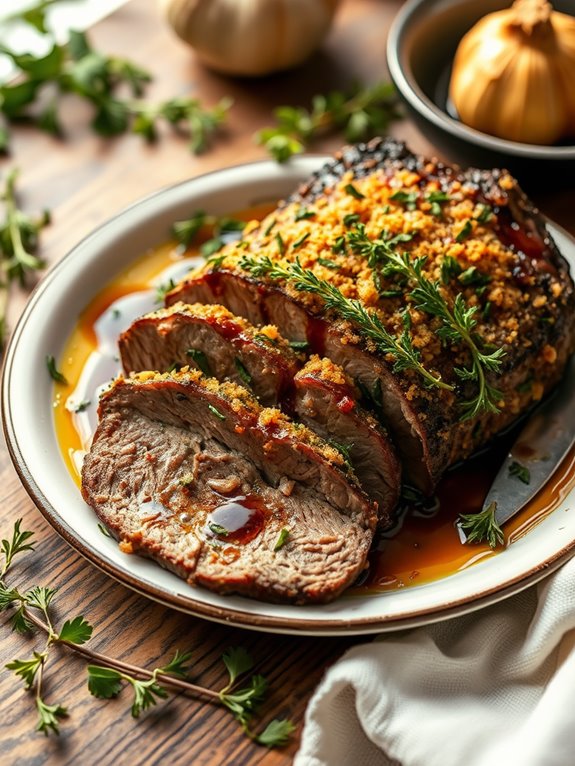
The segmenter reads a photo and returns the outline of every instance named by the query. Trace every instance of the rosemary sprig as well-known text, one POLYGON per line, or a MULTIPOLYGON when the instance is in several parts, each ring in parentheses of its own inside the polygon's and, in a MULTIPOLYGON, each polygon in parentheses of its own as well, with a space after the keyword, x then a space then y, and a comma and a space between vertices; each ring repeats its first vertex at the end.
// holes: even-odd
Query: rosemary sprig
POLYGON ((461 514, 458 518, 458 523, 462 530, 466 532, 467 538, 466 543, 478 542, 486 542, 491 548, 495 548, 499 545, 503 544, 505 539, 503 531, 495 520, 496 502, 492 502, 483 511, 472 514, 461 514))
POLYGON ((50 221, 50 215, 46 210, 39 219, 33 218, 22 211, 18 206, 15 183, 18 173, 18 169, 12 169, 6 176, 4 188, 0 193, 0 202, 3 202, 5 219, 0 224, 0 350, 4 343, 6 332, 6 316, 11 282, 17 281, 21 286, 25 286, 28 275, 43 268, 45 264, 36 254, 39 243, 39 233, 50 221))
POLYGON ((354 252, 366 257, 369 266, 374 269, 381 267, 384 276, 400 275, 415 285, 408 294, 417 308, 440 319, 442 324, 437 334, 442 341, 466 346, 471 354, 470 366, 454 369, 455 374, 463 381, 473 381, 477 386, 477 394, 471 399, 462 403, 463 419, 472 418, 484 411, 497 413, 499 409, 497 405, 501 398, 502 393, 487 381, 487 373, 499 371, 505 351, 501 348, 491 351, 483 350, 475 332, 477 306, 467 306, 461 293, 457 294, 451 307, 441 291, 441 282, 431 280, 423 273, 426 257, 411 258, 408 252, 398 252, 397 245, 411 235, 399 235, 395 237, 369 239, 363 223, 348 233, 348 244, 354 252))
POLYGON ((291 284, 298 291, 311 293, 322 299, 326 310, 335 309, 341 318, 354 324, 364 337, 373 341, 382 354, 390 354, 395 360, 393 366, 394 371, 415 370, 428 385, 451 391, 452 387, 426 369, 421 362, 419 352, 414 348, 408 329, 404 328, 399 336, 392 335, 384 326, 377 314, 365 308, 359 300, 346 298, 333 284, 320 279, 311 271, 302 267, 298 260, 292 263, 282 263, 273 261, 267 256, 261 257, 242 255, 239 266, 256 277, 264 276, 274 280, 281 279, 291 284))
POLYGON ((13 660, 6 665, 34 692, 34 699, 38 715, 37 730, 47 734, 59 734, 60 720, 69 714, 62 704, 48 704, 43 693, 43 678, 53 647, 57 645, 75 652, 88 660, 88 690, 94 696, 104 699, 116 698, 126 686, 131 687, 133 695, 131 713, 135 718, 173 691, 204 698, 229 710, 239 722, 245 734, 253 741, 266 747, 277 747, 286 744, 295 727, 289 720, 273 720, 259 735, 251 727, 253 717, 259 705, 263 702, 268 684, 262 676, 254 674, 244 688, 234 689, 237 679, 251 670, 254 664, 247 652, 241 648, 230 649, 221 657, 228 671, 229 681, 223 689, 217 691, 191 683, 188 679, 190 655, 177 652, 168 663, 151 671, 96 652, 85 646, 92 636, 92 627, 81 615, 65 621, 58 631, 51 617, 52 604, 58 589, 38 586, 23 593, 5 581, 17 555, 34 549, 33 532, 21 530, 21 518, 15 522, 11 539, 2 539, 0 547, 3 561, 0 567, 0 612, 11 610, 11 629, 21 633, 39 631, 46 637, 41 651, 34 650, 30 658, 13 660))
POLYGON ((255 138, 257 143, 264 146, 271 156, 279 162, 286 162, 292 155, 302 153, 309 143, 319 136, 338 130, 343 131, 346 140, 352 142, 365 140, 375 135, 385 135, 391 122, 401 117, 398 107, 398 101, 393 85, 388 82, 380 82, 370 86, 356 86, 348 93, 338 91, 317 95, 313 98, 311 110, 303 107, 281 106, 274 111, 276 125, 264 128, 256 133, 255 138))

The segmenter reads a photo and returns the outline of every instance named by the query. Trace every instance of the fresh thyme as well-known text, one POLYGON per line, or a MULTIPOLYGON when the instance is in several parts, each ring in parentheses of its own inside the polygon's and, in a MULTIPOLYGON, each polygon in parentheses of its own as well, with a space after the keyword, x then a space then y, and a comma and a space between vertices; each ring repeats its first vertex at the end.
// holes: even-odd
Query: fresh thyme
POLYGON ((158 123, 162 120, 179 130, 183 129, 189 134, 191 151, 198 154, 206 149, 212 136, 223 123, 231 104, 230 99, 223 99, 212 109, 205 109, 198 99, 187 97, 176 97, 158 104, 150 104, 142 99, 146 87, 152 78, 150 73, 126 59, 105 55, 93 49, 85 32, 70 31, 68 42, 60 44, 46 27, 42 13, 32 17, 21 16, 22 20, 32 24, 46 39, 49 46, 48 53, 38 56, 31 54, 20 54, 0 43, 0 53, 8 57, 16 67, 19 76, 15 81, 0 85, 0 113, 5 118, 0 143, 0 150, 7 151, 9 142, 8 124, 25 119, 32 122, 40 129, 57 136, 65 135, 58 111, 59 99, 69 92, 89 103, 93 107, 92 129, 100 135, 108 137, 131 131, 142 136, 150 143, 158 138, 158 123), (131 97, 120 96, 119 90, 128 88, 131 97), (44 98, 49 90, 51 95, 50 99, 44 98))
POLYGON ((132 688, 131 714, 134 718, 169 695, 170 691, 201 697, 230 711, 248 738, 265 747, 280 747, 286 744, 295 728, 291 721, 274 719, 259 735, 252 728, 253 718, 267 691, 267 681, 260 675, 251 676, 246 686, 236 689, 237 680, 251 671, 254 665, 253 660, 242 647, 230 648, 221 656, 230 678, 225 687, 218 691, 197 685, 189 681, 191 654, 177 652, 169 662, 150 671, 96 652, 85 646, 92 636, 93 628, 81 615, 66 620, 59 630, 52 619, 52 605, 58 589, 37 586, 23 592, 5 581, 15 558, 25 552, 34 550, 33 532, 22 530, 20 518, 14 524, 11 539, 2 539, 0 547, 3 561, 0 570, 0 612, 11 612, 10 621, 13 630, 25 634, 37 632, 45 636, 44 644, 40 651, 34 650, 30 658, 13 660, 6 665, 33 693, 38 718, 36 729, 45 734, 59 734, 62 719, 68 716, 67 708, 61 704, 51 704, 45 699, 43 686, 44 676, 55 645, 75 652, 87 660, 88 690, 93 696, 103 699, 117 698, 127 686, 132 688))
POLYGON ((33 218, 18 208, 15 184, 18 172, 14 169, 6 175, 4 188, 0 193, 0 202, 3 202, 5 219, 0 224, 0 350, 4 344, 6 333, 6 321, 10 284, 15 281, 24 287, 29 275, 43 268, 45 264, 36 254, 39 246, 39 233, 50 221, 50 215, 46 210, 39 219, 33 218))
POLYGON ((292 155, 302 153, 312 141, 320 136, 337 131, 343 131, 346 140, 352 142, 365 140, 376 135, 384 135, 387 131, 390 123, 400 117, 397 98, 393 85, 387 82, 380 82, 371 86, 358 86, 348 93, 338 91, 317 95, 313 98, 311 108, 287 106, 280 106, 275 111, 276 125, 259 130, 255 136, 256 143, 264 146, 271 156, 279 162, 286 162, 292 155))
POLYGON ((393 371, 415 370, 428 385, 450 390, 452 386, 446 383, 427 370, 421 362, 419 352, 414 347, 409 333, 406 329, 397 337, 391 334, 385 327, 377 314, 365 308, 360 301, 347 298, 332 284, 318 278, 312 271, 303 268, 297 260, 293 263, 280 263, 272 261, 268 256, 259 257, 243 255, 239 263, 240 267, 257 277, 265 276, 271 279, 282 279, 292 284, 296 290, 313 294, 322 299, 326 310, 335 309, 341 318, 354 324, 363 335, 374 343, 382 354, 390 355, 394 358, 393 371))
POLYGON ((462 530, 466 533, 466 543, 475 543, 486 542, 492 549, 503 544, 505 539, 503 531, 495 519, 496 502, 492 502, 487 508, 480 512, 472 514, 461 514, 458 518, 458 523, 462 530))
POLYGON ((451 307, 442 294, 440 281, 431 281, 423 272, 426 257, 411 258, 407 252, 398 252, 396 245, 405 240, 406 234, 386 239, 382 238, 370 240, 362 223, 347 235, 350 249, 366 258, 371 268, 381 267, 384 276, 399 275, 415 285, 410 292, 410 297, 416 308, 440 319, 442 324, 438 331, 438 336, 443 342, 460 343, 467 347, 471 355, 471 366, 453 369, 460 381, 473 381, 477 387, 477 394, 471 399, 462 403, 464 419, 472 418, 483 411, 498 413, 498 403, 501 398, 501 392, 487 382, 487 373, 499 371, 504 351, 501 347, 492 351, 481 350, 475 331, 477 306, 467 306, 462 294, 458 292, 451 307))

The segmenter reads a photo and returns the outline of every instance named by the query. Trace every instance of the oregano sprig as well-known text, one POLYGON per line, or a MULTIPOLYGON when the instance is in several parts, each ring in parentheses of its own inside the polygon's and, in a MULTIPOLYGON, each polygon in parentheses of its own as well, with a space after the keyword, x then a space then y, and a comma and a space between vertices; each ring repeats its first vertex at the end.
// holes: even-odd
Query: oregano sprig
POLYGON ((178 692, 201 697, 230 711, 240 724, 245 734, 256 743, 272 748, 286 744, 295 727, 289 720, 274 720, 259 734, 252 729, 253 718, 267 691, 267 681, 260 675, 252 675, 245 687, 235 689, 236 682, 253 668, 254 662, 242 647, 229 649, 222 658, 228 672, 229 680, 225 687, 219 691, 196 685, 188 680, 192 654, 178 652, 164 665, 150 670, 98 653, 85 646, 92 636, 92 627, 81 615, 67 619, 59 630, 53 622, 51 608, 57 593, 57 588, 35 586, 24 592, 6 583, 6 578, 17 555, 34 550, 33 532, 21 529, 21 519, 15 522, 11 538, 1 540, 0 547, 2 562, 0 568, 0 612, 11 611, 11 623, 13 630, 23 633, 38 631, 46 637, 40 652, 35 649, 30 657, 9 662, 6 667, 23 681, 26 688, 32 690, 38 716, 37 729, 45 734, 59 734, 60 721, 69 714, 66 707, 60 703, 51 704, 45 698, 43 692, 43 678, 54 646, 59 645, 80 655, 88 661, 88 690, 94 696, 104 699, 117 698, 127 685, 132 691, 131 715, 136 719, 146 710, 169 696, 170 692, 178 692))
POLYGON ((442 341, 466 346, 471 356, 470 366, 455 369, 455 374, 463 381, 473 381, 477 386, 477 394, 471 399, 462 403, 463 419, 472 418, 484 411, 497 413, 498 406, 502 393, 487 381, 488 372, 498 372, 505 352, 501 347, 489 352, 483 349, 475 332, 477 307, 467 305, 462 294, 458 292, 451 307, 441 291, 441 281, 430 280, 423 271, 426 261, 425 257, 412 257, 406 252, 400 252, 397 245, 411 239, 411 235, 401 234, 395 237, 372 239, 367 235, 364 223, 359 225, 347 235, 350 249, 366 258, 370 267, 375 269, 381 267, 384 276, 400 275, 413 285, 409 292, 409 296, 415 307, 441 320, 442 324, 437 333, 442 341))

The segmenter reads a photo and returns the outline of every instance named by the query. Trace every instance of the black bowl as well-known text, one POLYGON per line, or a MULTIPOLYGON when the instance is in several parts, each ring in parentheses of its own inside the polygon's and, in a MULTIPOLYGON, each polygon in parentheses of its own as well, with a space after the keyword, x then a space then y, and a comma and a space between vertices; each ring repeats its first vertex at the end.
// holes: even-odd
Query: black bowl
MULTIPOLYGON (((511 0, 410 0, 401 9, 390 28, 387 47, 387 60, 391 77, 411 116, 423 134, 448 158, 460 164, 486 168, 505 167, 517 176, 524 186, 533 186, 542 182, 551 182, 554 189, 558 186, 575 188, 575 144, 543 146, 504 140, 470 128, 449 113, 448 100, 448 87, 452 63, 457 46, 463 35, 485 14, 511 6, 511 0)), ((573 14, 573 0, 555 0, 553 4, 556 11, 573 14)))

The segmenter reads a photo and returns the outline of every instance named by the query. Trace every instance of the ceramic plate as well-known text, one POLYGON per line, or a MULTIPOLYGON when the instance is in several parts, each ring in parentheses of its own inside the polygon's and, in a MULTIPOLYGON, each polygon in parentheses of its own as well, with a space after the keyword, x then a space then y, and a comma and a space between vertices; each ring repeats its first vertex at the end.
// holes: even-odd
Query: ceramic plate
MULTIPOLYGON (((217 215, 282 198, 321 164, 321 158, 306 156, 284 167, 265 161, 218 171, 160 191, 131 206, 90 235, 48 273, 30 300, 8 346, 3 379, 2 402, 5 430, 11 456, 26 488, 36 505, 59 534, 88 560, 125 585, 167 605, 212 620, 266 631, 322 635, 370 633, 409 627, 454 616, 504 598, 530 585, 566 560, 575 548, 575 490, 571 490, 541 522, 501 553, 435 582, 374 595, 344 596, 328 606, 301 607, 267 604, 240 597, 222 596, 191 586, 151 561, 121 553, 115 541, 102 535, 92 510, 85 504, 61 454, 52 417, 53 383, 44 371, 46 353, 59 354, 85 306, 120 270, 154 246, 168 240, 170 223, 200 208, 217 215)), ((549 226, 562 252, 575 264, 575 242, 557 226, 549 226)))

